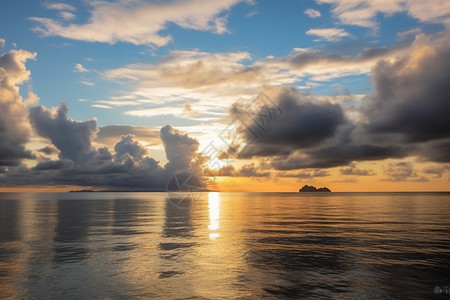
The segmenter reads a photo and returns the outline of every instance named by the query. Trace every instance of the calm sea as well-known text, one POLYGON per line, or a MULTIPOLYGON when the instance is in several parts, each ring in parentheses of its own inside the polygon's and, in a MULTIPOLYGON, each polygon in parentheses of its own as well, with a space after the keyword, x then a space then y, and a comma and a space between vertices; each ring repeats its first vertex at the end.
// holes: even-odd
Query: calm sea
POLYGON ((258 299, 262 298, 329 299, 450 299, 450 193, 346 193, 316 194, 282 193, 201 193, 185 199, 168 198, 167 193, 67 193, 63 194, 0 194, 0 298, 23 299, 154 299, 258 299))

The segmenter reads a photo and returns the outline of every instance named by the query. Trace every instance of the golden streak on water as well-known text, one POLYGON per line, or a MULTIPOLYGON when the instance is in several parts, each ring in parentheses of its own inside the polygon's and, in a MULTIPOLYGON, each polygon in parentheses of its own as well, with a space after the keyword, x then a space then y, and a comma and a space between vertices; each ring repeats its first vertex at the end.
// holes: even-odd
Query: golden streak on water
POLYGON ((213 240, 217 238, 221 235, 217 232, 216 232, 219 228, 220 206, 220 196, 218 192, 210 192, 208 195, 209 221, 210 220, 208 227, 209 231, 210 229, 209 238, 213 240))

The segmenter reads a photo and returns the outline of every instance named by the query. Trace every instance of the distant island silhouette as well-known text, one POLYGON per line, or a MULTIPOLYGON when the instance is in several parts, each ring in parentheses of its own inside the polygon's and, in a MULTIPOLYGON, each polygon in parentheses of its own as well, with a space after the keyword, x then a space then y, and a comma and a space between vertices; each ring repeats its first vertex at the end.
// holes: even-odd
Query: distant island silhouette
POLYGON ((304 185, 300 190, 299 188, 299 192, 331 192, 331 190, 329 188, 325 187, 316 188, 315 186, 304 185))

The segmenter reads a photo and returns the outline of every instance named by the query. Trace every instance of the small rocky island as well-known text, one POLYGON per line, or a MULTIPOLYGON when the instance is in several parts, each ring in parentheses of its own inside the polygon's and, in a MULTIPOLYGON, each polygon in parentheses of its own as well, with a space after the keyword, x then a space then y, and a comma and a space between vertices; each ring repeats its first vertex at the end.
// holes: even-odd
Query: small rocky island
POLYGON ((331 192, 331 190, 326 187, 323 187, 317 188, 313 186, 305 185, 300 189, 299 188, 299 192, 331 192))

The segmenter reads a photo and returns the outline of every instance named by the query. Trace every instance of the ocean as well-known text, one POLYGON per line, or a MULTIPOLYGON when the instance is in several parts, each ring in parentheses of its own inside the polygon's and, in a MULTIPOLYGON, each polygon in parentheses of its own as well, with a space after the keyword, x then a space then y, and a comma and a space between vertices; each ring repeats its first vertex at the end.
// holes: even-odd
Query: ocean
POLYGON ((294 299, 450 299, 450 193, 229 193, 209 192, 172 195, 165 193, 87 193, 0 193, 0 298, 11 299, 294 299))

